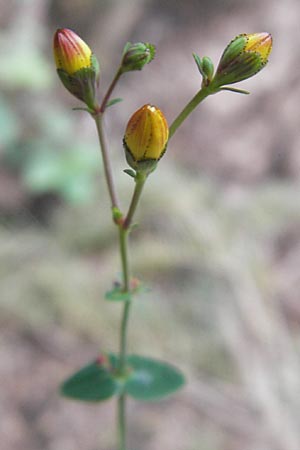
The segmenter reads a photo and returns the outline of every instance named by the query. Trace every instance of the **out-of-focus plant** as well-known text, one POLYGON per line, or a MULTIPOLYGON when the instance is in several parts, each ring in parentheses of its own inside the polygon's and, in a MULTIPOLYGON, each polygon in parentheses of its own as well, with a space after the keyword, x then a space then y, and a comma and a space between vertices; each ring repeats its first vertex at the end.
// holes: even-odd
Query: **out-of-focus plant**
MULTIPOLYGON (((89 113, 94 120, 97 128, 104 169, 105 178, 111 203, 112 220, 118 231, 122 278, 114 282, 111 290, 106 293, 106 300, 113 302, 123 303, 123 315, 121 320, 118 353, 103 352, 92 361, 74 374, 63 383, 61 389, 62 394, 73 399, 92 402, 102 401, 115 396, 118 401, 118 450, 126 450, 126 401, 127 395, 139 400, 153 400, 165 397, 183 386, 185 381, 182 373, 169 363, 138 355, 127 355, 127 332, 129 315, 133 300, 143 289, 142 283, 131 275, 128 253, 128 238, 134 227, 133 219, 145 184, 149 176, 157 167, 159 161, 166 151, 170 141, 177 129, 202 100, 211 95, 225 90, 240 93, 249 93, 230 85, 250 77, 262 69, 265 65, 272 46, 272 39, 269 33, 242 34, 233 39, 224 51, 216 71, 210 58, 193 55, 202 78, 201 88, 168 127, 165 116, 159 108, 151 104, 147 104, 138 109, 130 118, 126 127, 123 142, 127 162, 130 167, 124 170, 134 180, 133 194, 126 213, 121 208, 113 175, 109 150, 107 146, 103 124, 103 117, 108 107, 118 103, 121 99, 111 99, 111 95, 122 74, 135 70, 140 70, 154 58, 155 49, 152 44, 144 43, 126 44, 118 67, 110 85, 100 101, 98 97, 99 85, 99 65, 94 54, 85 42, 75 33, 68 29, 58 29, 54 37, 54 55, 58 74, 62 82, 69 92, 86 104, 82 109, 89 113)), ((68 172, 58 170, 51 165, 46 170, 52 172, 53 179, 63 184, 68 172)), ((41 159, 40 165, 47 163, 41 159)))
POLYGON ((93 197, 95 188, 93 181, 93 175, 97 173, 96 154, 80 143, 70 148, 66 148, 60 153, 54 152, 49 146, 45 146, 41 149, 35 147, 31 149, 30 159, 24 167, 23 173, 23 177, 25 184, 32 193, 41 194, 50 192, 58 194, 66 201, 72 203, 83 203, 89 200, 93 197))

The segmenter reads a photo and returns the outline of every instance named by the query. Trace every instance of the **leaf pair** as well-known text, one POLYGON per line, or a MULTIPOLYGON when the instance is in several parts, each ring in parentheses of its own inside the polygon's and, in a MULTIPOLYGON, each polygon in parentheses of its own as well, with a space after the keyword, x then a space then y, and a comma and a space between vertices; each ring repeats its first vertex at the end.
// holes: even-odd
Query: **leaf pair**
POLYGON ((135 399, 148 401, 157 400, 174 392, 184 385, 185 381, 184 376, 176 368, 169 364, 155 359, 135 355, 131 355, 127 357, 128 370, 126 376, 120 377, 117 370, 118 364, 118 357, 111 353, 107 359, 107 363, 97 360, 85 366, 65 381, 61 387, 61 392, 64 396, 78 400, 90 402, 96 402, 108 399, 115 395, 126 393, 135 399))

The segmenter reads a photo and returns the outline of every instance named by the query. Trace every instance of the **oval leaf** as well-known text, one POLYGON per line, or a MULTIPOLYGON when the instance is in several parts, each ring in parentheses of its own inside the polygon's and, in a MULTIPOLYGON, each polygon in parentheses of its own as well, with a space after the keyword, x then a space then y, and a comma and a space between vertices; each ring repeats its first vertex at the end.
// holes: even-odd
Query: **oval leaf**
POLYGON ((112 375, 107 368, 102 366, 96 361, 84 367, 74 374, 63 383, 61 387, 61 392, 64 396, 83 401, 92 402, 103 401, 113 396, 118 391, 118 386, 112 375))
POLYGON ((127 360, 129 365, 133 370, 125 385, 125 391, 135 399, 144 400, 156 400, 169 395, 183 386, 185 382, 185 378, 181 372, 173 366, 167 363, 157 360, 136 355, 130 355, 127 360))

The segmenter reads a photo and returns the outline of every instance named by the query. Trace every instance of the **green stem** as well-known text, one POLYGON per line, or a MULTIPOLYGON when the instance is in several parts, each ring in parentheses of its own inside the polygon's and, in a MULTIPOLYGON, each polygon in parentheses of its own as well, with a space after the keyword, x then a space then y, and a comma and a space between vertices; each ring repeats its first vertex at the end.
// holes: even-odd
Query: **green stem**
MULTIPOLYGON (((130 274, 128 258, 128 230, 124 229, 121 224, 119 228, 120 252, 122 265, 123 285, 123 291, 129 294, 130 290, 130 274)), ((119 365, 119 369, 121 375, 124 370, 126 365, 127 341, 127 330, 129 314, 130 307, 131 303, 131 298, 125 302, 124 307, 122 320, 121 324, 120 335, 120 346, 119 365)))
MULTIPOLYGON (((144 173, 137 173, 136 178, 136 183, 135 188, 128 212, 124 222, 119 225, 119 233, 120 253, 122 266, 123 284, 123 288, 124 292, 130 293, 130 271, 128 257, 128 237, 130 230, 130 226, 141 195, 142 190, 147 177, 144 173)), ((119 371, 121 377, 123 375, 126 369, 127 347, 127 333, 130 309, 131 305, 131 298, 124 303, 123 315, 121 323, 120 336, 119 371)), ((118 399, 118 424, 119 446, 119 450, 126 450, 126 393, 121 393, 118 399)))
MULTIPOLYGON (((120 65, 105 95, 99 108, 96 108, 94 118, 96 123, 103 160, 105 176, 113 209, 115 208, 119 210, 117 195, 115 189, 110 161, 103 128, 103 116, 108 102, 113 90, 122 74, 122 70, 120 65)), ((122 265, 123 281, 123 291, 130 293, 130 273, 128 259, 128 241, 129 227, 141 193, 142 187, 145 181, 146 177, 141 181, 141 177, 137 177, 136 181, 136 185, 129 211, 124 222, 114 220, 119 228, 119 234, 120 252, 122 265)), ((127 344, 127 331, 131 300, 130 298, 124 305, 123 315, 121 324, 120 339, 119 372, 122 377, 126 368, 127 344)), ((118 399, 118 422, 119 450, 126 450, 126 394, 122 392, 118 399)))
MULTIPOLYGON (((130 226, 142 192, 147 176, 144 172, 138 172, 136 175, 136 183, 134 191, 127 215, 123 223, 119 225, 119 232, 120 252, 122 265, 123 285, 123 291, 129 293, 130 293, 130 271, 128 257, 128 237, 130 230, 130 226)), ((123 315, 121 324, 120 343, 119 368, 120 374, 124 371, 126 364, 127 342, 127 331, 129 314, 131 302, 130 298, 124 305, 123 315)))
MULTIPOLYGON (((124 374, 126 367, 127 345, 127 331, 130 307, 131 305, 131 298, 125 302, 124 306, 120 332, 120 338, 119 371, 120 377, 124 374)), ((128 258, 128 230, 124 229, 121 224, 119 227, 119 232, 120 252, 122 265, 123 283, 123 288, 124 292, 130 292, 130 276, 128 258)), ((126 395, 123 391, 118 398, 118 424, 119 446, 119 450, 126 450, 126 395)))
POLYGON ((112 92, 116 85, 119 79, 123 72, 122 73, 121 67, 119 67, 104 97, 99 110, 102 113, 104 113, 107 103, 112 93, 112 92))
POLYGON ((130 227, 133 217, 140 198, 147 176, 144 172, 137 172, 136 175, 135 181, 136 183, 134 192, 128 212, 123 225, 124 228, 127 229, 130 227))
POLYGON ((112 208, 118 208, 118 202, 117 195, 115 190, 112 172, 111 166, 104 134, 103 125, 103 113, 97 113, 94 117, 97 129, 100 145, 103 161, 104 171, 110 197, 111 203, 112 208))
POLYGON ((122 268, 123 284, 123 288, 124 292, 129 292, 130 287, 129 278, 129 272, 128 251, 128 230, 124 229, 124 225, 120 225, 119 230, 120 253, 121 257, 122 268))
POLYGON ((171 125, 169 129, 169 139, 172 137, 178 128, 182 123, 188 116, 198 105, 198 104, 211 94, 212 94, 216 91, 211 90, 208 85, 208 87, 203 87, 192 99, 175 119, 171 125))
POLYGON ((126 398, 125 394, 121 394, 118 399, 118 432, 119 446, 119 450, 126 450, 126 398))

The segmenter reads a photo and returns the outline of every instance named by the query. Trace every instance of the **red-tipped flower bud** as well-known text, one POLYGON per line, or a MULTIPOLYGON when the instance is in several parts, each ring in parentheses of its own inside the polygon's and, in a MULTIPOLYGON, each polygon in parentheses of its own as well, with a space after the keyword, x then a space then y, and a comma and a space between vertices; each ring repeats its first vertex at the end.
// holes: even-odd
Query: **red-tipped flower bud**
POLYGON ((99 78, 99 64, 88 45, 74 32, 68 29, 58 29, 55 34, 53 43, 54 57, 58 74, 62 82, 69 92, 79 99, 85 102, 89 108, 95 109, 95 93, 99 78))
POLYGON ((263 33, 246 34, 242 34, 233 39, 226 48, 221 58, 214 78, 211 84, 214 87, 218 87, 238 82, 253 76, 263 68, 267 64, 269 55, 272 48, 272 38, 269 33, 261 32, 263 33))
POLYGON ((166 149, 169 133, 168 124, 161 110, 147 103, 133 114, 129 121, 125 132, 124 141, 124 146, 126 153, 126 158, 129 165, 137 171, 144 171, 148 173, 154 170, 158 161, 163 155, 166 149))

